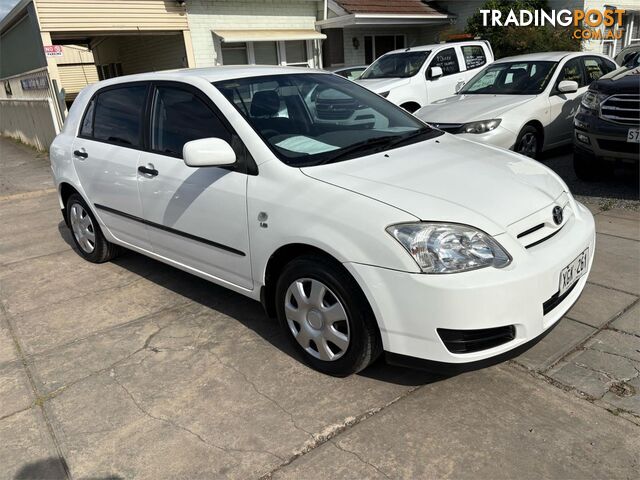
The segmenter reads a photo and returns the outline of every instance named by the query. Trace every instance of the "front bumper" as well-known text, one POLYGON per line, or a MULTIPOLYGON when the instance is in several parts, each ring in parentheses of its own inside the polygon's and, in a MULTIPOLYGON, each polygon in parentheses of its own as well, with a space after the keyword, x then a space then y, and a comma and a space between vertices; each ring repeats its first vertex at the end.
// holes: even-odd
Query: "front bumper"
POLYGON ((462 365, 500 357, 508 352, 531 343, 555 325, 578 298, 584 288, 592 264, 595 247, 595 227, 592 215, 584 206, 576 203, 575 213, 559 232, 547 241, 527 249, 508 233, 495 237, 513 257, 512 263, 504 269, 487 268, 463 273, 444 275, 430 275, 410 273, 353 263, 345 264, 360 285, 371 304, 379 325, 385 351, 390 354, 442 363, 462 365), (494 347, 469 353, 452 353, 445 344, 436 329, 471 330, 515 326, 514 339, 494 347), (558 294, 560 271, 589 247, 589 265, 586 273, 569 293, 547 313, 543 313, 543 305, 558 294))
POLYGON ((581 106, 574 120, 574 145, 584 153, 611 162, 638 163, 640 156, 640 144, 627 142, 627 135, 630 128, 640 128, 640 126, 618 124, 601 119, 596 113, 581 106))

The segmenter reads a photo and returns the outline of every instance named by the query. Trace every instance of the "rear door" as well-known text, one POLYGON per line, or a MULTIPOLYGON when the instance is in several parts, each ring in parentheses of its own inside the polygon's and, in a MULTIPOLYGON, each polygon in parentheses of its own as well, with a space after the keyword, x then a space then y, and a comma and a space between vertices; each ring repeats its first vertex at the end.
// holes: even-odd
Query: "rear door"
POLYGON ((471 45, 463 45, 459 47, 462 55, 463 68, 465 69, 461 84, 457 84, 456 87, 458 89, 467 82, 481 70, 486 64, 491 62, 491 54, 488 50, 488 46, 481 44, 475 44, 471 45))
POLYGON ((240 168, 226 167, 189 167, 182 160, 183 145, 190 140, 214 137, 223 139, 233 146, 237 156, 241 158, 245 150, 238 137, 210 99, 198 89, 190 85, 174 82, 155 82, 150 97, 148 143, 149 150, 140 155, 138 165, 138 182, 144 219, 148 227, 153 249, 155 253, 222 280, 246 288, 252 288, 246 201, 247 173, 240 168))
POLYGON ((149 84, 142 82, 120 84, 102 89, 96 93, 89 103, 84 115, 78 136, 74 141, 72 149, 74 166, 88 201, 112 234, 120 240, 148 250, 149 244, 145 226, 138 221, 142 216, 142 210, 138 194, 137 177, 137 166, 142 147, 143 129, 142 125, 143 115, 149 84))
POLYGON ((464 85, 465 73, 461 65, 459 47, 450 46, 439 50, 431 60, 426 70, 426 84, 428 103, 454 95, 456 92, 456 84, 464 85), (436 78, 431 78, 431 68, 437 66, 441 67, 443 72, 443 76, 436 78))

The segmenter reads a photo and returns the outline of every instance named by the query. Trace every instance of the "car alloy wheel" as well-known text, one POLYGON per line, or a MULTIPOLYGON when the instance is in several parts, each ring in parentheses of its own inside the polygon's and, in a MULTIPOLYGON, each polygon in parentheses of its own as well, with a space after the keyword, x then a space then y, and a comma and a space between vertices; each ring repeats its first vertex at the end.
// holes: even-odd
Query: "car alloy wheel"
POLYGON ((518 144, 517 152, 522 154, 531 158, 535 158, 537 154, 538 146, 538 142, 536 134, 532 132, 526 132, 521 138, 518 144))
POLYGON ((79 246, 85 253, 90 254, 94 252, 96 239, 94 226, 91 217, 80 203, 75 203, 70 207, 69 218, 74 236, 79 246))
POLYGON ((345 308, 335 294, 324 284, 317 280, 309 278, 300 278, 291 283, 285 294, 285 313, 287 324, 298 344, 310 355, 322 361, 335 361, 342 357, 348 349, 350 342, 350 329, 345 308))

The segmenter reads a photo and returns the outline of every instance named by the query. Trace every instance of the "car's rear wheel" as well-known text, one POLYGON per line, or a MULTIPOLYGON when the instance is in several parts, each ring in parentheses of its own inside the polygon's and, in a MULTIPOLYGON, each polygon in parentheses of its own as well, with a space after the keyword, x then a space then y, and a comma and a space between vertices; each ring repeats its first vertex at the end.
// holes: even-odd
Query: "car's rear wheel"
POLYGON ((339 265, 329 259, 314 255, 298 257, 286 265, 278 280, 276 291, 276 306, 278 318, 287 335, 296 349, 312 367, 324 373, 337 376, 346 376, 364 369, 377 358, 381 351, 381 343, 375 319, 366 298, 353 278, 339 265))
POLYGON ((593 155, 581 153, 579 150, 574 150, 573 159, 573 167, 577 177, 582 180, 587 181, 593 181, 605 178, 611 175, 613 171, 612 166, 608 164, 603 160, 598 158, 593 155))
POLYGON ((77 193, 71 195, 67 201, 66 212, 74 243, 81 256, 87 260, 94 263, 102 263, 110 260, 116 256, 119 252, 119 247, 107 241, 101 231, 100 226, 82 197, 77 193))
POLYGON ((526 125, 520 132, 515 143, 514 151, 516 152, 534 159, 538 158, 542 145, 542 140, 539 132, 533 125, 526 125))

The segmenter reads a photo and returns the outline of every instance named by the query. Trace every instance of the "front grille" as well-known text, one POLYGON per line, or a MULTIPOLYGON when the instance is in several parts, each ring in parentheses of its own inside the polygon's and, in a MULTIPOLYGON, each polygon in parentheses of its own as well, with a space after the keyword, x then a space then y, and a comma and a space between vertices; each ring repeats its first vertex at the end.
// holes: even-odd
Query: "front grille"
POLYGON ((640 95, 632 94, 617 94, 609 97, 601 103, 600 115, 603 119, 617 123, 632 125, 636 125, 640 124, 640 95))
POLYGON ((457 123, 441 123, 425 122, 428 123, 432 126, 445 132, 454 134, 456 133, 460 133, 461 128, 465 124, 457 123))
POLYGON ((507 343, 515 338, 515 328, 512 324, 508 326, 498 327, 485 329, 467 330, 437 329, 438 334, 448 350, 452 353, 470 353, 488 349, 507 343))
POLYGON ((324 100, 318 98, 316 102, 316 113, 319 118, 325 120, 343 120, 351 117, 358 107, 358 102, 353 99, 346 99, 348 100, 338 99, 324 100))
POLYGON ((541 223, 522 232, 517 235, 518 240, 519 239, 526 236, 531 234, 543 228, 544 228, 545 224, 541 223))
POLYGON ((640 153, 640 143, 634 143, 623 141, 603 139, 597 140, 600 147, 604 150, 616 152, 627 153, 640 153))
POLYGON ((572 291, 576 286, 578 282, 575 282, 570 288, 561 295, 557 292, 551 297, 543 303, 543 315, 547 315, 549 313, 565 300, 566 298, 572 291))

